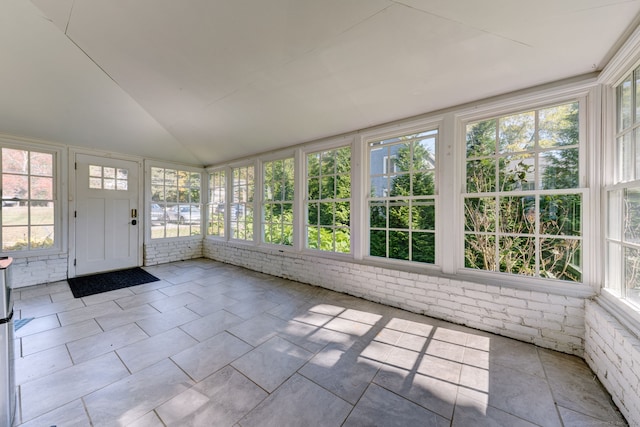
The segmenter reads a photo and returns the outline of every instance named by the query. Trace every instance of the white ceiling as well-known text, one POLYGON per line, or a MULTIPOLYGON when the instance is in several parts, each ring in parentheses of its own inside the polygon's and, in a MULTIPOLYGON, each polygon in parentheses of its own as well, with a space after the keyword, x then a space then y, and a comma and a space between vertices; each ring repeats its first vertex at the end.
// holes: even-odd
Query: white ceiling
POLYGON ((298 143, 355 130, 601 69, 640 11, 640 0, 179 0, 0 0, 0 133, 196 165, 209 165, 298 143))

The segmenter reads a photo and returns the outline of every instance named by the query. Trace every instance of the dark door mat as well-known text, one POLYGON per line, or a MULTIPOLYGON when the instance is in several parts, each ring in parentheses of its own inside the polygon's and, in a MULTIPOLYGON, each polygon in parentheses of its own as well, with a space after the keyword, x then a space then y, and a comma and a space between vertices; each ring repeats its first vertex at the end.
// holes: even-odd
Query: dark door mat
POLYGON ((109 291, 161 280, 141 268, 137 267, 135 268, 116 271, 67 279, 74 297, 79 298, 109 291))

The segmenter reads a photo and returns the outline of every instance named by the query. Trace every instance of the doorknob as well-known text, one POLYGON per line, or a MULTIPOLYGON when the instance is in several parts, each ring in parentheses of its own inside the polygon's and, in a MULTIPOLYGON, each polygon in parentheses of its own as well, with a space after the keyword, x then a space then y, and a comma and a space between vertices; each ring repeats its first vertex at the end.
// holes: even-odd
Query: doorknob
POLYGON ((137 221, 138 220, 134 219, 131 221, 131 225, 137 225, 137 221))

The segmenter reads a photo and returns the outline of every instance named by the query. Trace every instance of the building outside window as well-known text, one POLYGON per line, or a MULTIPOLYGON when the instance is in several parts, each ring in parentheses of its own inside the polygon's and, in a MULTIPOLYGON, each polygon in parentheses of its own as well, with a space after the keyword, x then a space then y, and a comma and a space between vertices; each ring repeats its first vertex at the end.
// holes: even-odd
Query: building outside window
POLYGON ((201 173, 191 171, 159 167, 151 167, 151 201, 150 205, 151 239, 196 236, 201 235, 201 173))
POLYGON ((209 174, 209 188, 208 211, 208 221, 207 234, 213 236, 224 237, 225 233, 225 218, 226 196, 226 187, 225 170, 219 170, 209 174))
POLYGON ((305 206, 307 214, 305 226, 307 248, 331 252, 350 253, 351 249, 350 213, 351 209, 351 150, 349 146, 340 148, 307 154, 306 159, 306 191, 305 206))
POLYGON ((640 307, 640 92, 640 67, 626 76, 616 89, 616 151, 615 180, 607 189, 608 221, 606 236, 607 246, 607 265, 605 287, 616 296, 640 307))
POLYGON ((236 239, 250 241, 254 239, 253 227, 254 221, 254 214, 253 210, 255 187, 255 168, 252 166, 241 166, 232 168, 232 201, 228 215, 230 223, 231 238, 236 239))
POLYGON ((464 197, 464 259, 466 268, 575 282, 582 282, 582 258, 583 236, 582 219, 584 190, 580 188, 580 147, 579 102, 575 101, 493 118, 466 124, 466 193, 464 197))
POLYGON ((1 162, 2 187, 1 230, 2 252, 17 252, 41 250, 55 248, 58 244, 56 234, 56 223, 58 203, 56 192, 56 157, 54 153, 34 150, 3 147, 0 152, 1 162))
POLYGON ((263 198, 262 207, 263 211, 262 230, 263 242, 267 243, 292 246, 293 242, 294 190, 294 158, 263 162, 263 198))
POLYGON ((420 132, 368 143, 369 155, 369 196, 368 200, 369 220, 369 255, 376 257, 435 264, 435 239, 436 165, 437 129, 420 132))

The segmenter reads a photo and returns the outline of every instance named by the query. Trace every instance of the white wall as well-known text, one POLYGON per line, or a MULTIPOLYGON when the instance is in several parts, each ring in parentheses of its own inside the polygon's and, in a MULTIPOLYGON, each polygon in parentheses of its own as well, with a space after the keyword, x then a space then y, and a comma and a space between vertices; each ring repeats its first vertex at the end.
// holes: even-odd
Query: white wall
POLYGON ((152 240, 144 244, 144 265, 149 266, 176 261, 180 261, 190 259, 199 258, 203 256, 203 243, 202 239, 190 239, 186 240, 152 240))
POLYGON ((586 306, 585 326, 586 326, 584 358, 605 387, 611 394, 614 401, 631 426, 640 426, 640 340, 625 327, 596 301, 587 301, 586 306))

